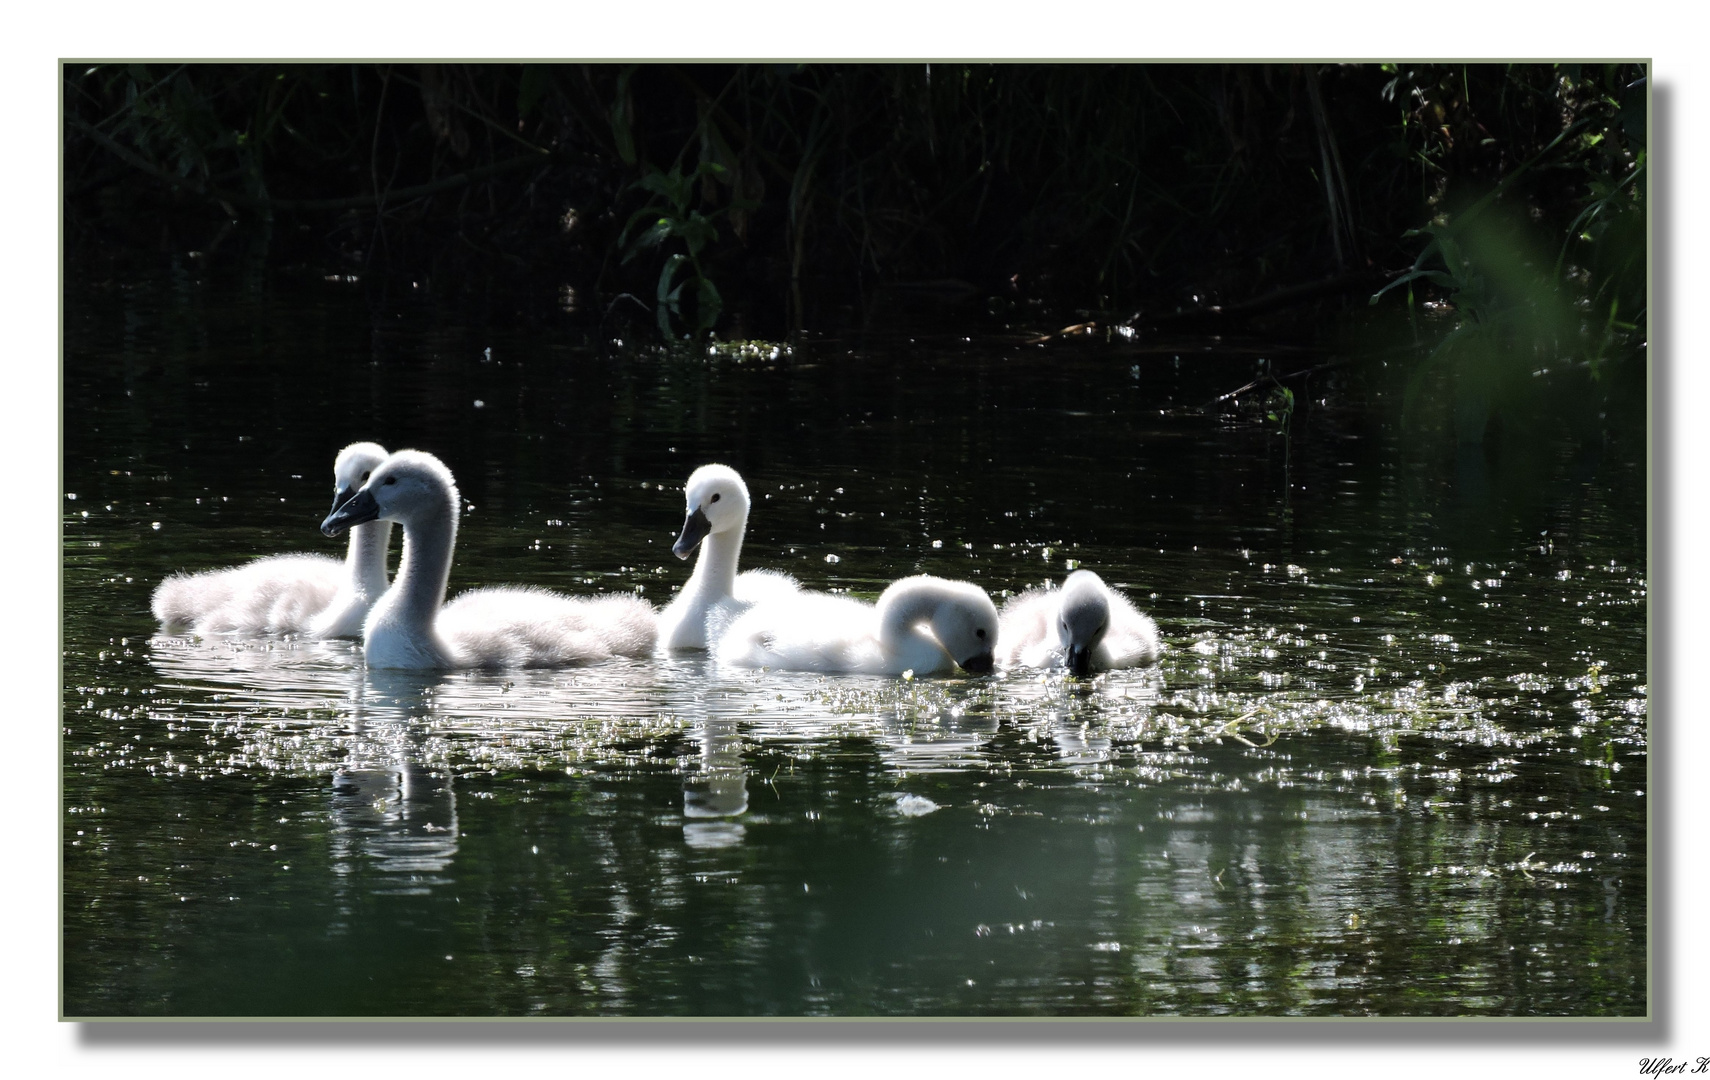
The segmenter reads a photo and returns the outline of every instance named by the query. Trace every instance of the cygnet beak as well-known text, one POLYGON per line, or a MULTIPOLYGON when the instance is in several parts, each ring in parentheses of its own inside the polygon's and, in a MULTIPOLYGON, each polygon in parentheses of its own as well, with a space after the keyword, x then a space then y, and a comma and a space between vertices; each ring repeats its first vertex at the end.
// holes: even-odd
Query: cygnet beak
POLYGON ((335 490, 335 496, 331 510, 335 512, 355 496, 359 488, 350 486, 345 486, 335 490))
POLYGON ((364 488, 340 504, 335 503, 335 508, 322 523, 321 530, 327 537, 336 537, 352 526, 379 519, 380 510, 372 492, 364 488))
POLYGON ((680 535, 673 545, 672 552, 681 559, 688 559, 702 540, 710 531, 710 522, 698 506, 694 511, 687 516, 680 535))
POLYGON ((1091 666, 1091 648, 1084 645, 1070 645, 1067 649, 1067 666, 1070 673, 1078 677, 1085 677, 1089 674, 1091 666))
POLYGON ((994 663, 994 653, 988 651, 958 662, 962 668, 970 673, 977 674, 987 674, 993 671, 994 663))

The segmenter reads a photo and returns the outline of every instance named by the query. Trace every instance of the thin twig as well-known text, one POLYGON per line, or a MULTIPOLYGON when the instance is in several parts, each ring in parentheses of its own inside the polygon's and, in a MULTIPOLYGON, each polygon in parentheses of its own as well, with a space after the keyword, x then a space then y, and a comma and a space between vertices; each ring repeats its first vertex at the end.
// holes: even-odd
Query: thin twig
POLYGON ((1219 734, 1229 736, 1251 748, 1260 749, 1268 747, 1276 742, 1279 733, 1272 732, 1266 742, 1261 744, 1255 743, 1243 736, 1236 730, 1236 726, 1258 715, 1256 710, 1230 721, 1220 729, 1219 734))
POLYGON ((131 100, 118 110, 99 122, 97 127, 104 127, 131 111, 146 98, 153 94, 156 90, 168 84, 176 77, 187 69, 188 64, 181 65, 140 92, 131 100))
MULTIPOLYGON (((551 154, 549 150, 539 146, 459 101, 448 96, 444 99, 452 108, 469 116, 494 131, 543 157, 551 154)), ((390 75, 420 91, 424 88, 422 83, 400 72, 392 72, 390 75)))
POLYGON ((1267 374, 1246 384, 1239 388, 1209 401, 1201 408, 1209 408, 1236 397, 1268 382, 1277 383, 1300 376, 1307 375, 1348 363, 1351 358, 1343 357, 1319 365, 1278 376, 1267 374))
POLYGON ((1157 327, 1180 322, 1241 319, 1326 296, 1358 291, 1388 277, 1397 276, 1364 271, 1358 271, 1304 284, 1286 287, 1235 305, 1210 305, 1147 319, 1138 313, 1127 320, 1126 325, 1133 327, 1157 327))
POLYGON ((383 209, 385 194, 380 188, 377 163, 378 145, 383 125, 383 112, 389 91, 392 69, 389 65, 382 77, 382 92, 376 110, 375 128, 371 144, 370 168, 374 203, 383 209))

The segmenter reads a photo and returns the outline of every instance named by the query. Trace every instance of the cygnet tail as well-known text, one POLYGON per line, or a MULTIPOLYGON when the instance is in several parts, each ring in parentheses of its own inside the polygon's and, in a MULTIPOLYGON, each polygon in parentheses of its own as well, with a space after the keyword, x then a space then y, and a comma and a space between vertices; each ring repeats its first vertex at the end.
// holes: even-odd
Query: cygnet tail
POLYGON ((1122 594, 1113 590, 1109 594, 1111 613, 1110 627, 1099 648, 1104 663, 1111 667, 1145 666, 1157 663, 1161 656, 1163 646, 1154 620, 1140 611, 1122 594))
POLYGON ((230 589, 224 590, 222 595, 213 598, 205 591, 196 590, 195 575, 176 573, 163 580, 157 587, 151 599, 151 611, 156 619, 167 629, 183 629, 191 627, 198 616, 198 597, 223 603, 230 599, 230 589))

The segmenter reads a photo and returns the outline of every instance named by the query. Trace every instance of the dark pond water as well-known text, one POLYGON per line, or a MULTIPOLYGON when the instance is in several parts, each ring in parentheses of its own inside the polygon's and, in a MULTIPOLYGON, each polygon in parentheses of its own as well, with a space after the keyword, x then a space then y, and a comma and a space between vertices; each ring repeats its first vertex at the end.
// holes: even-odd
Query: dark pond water
POLYGON ((1362 386, 1310 382, 1285 438, 1261 416, 1202 408, 1262 370, 1261 351, 1202 342, 1042 348, 1000 328, 979 339, 889 333, 677 358, 590 343, 546 319, 497 325, 409 303, 377 305, 351 284, 233 293, 183 274, 143 283, 87 280, 67 271, 64 384, 63 1009, 64 1015, 1642 1015, 1648 1010, 1645 474, 1643 436, 1539 428, 1486 449, 1404 437, 1362 386), (282 551, 339 551, 319 535, 334 452, 356 438, 435 451, 455 472, 467 503, 451 587, 528 582, 576 594, 628 588, 662 604, 688 572, 670 553, 687 473, 713 459, 739 467, 756 495, 744 561, 871 598, 891 578, 925 570, 1012 593, 1086 565, 1155 614, 1168 645, 1160 667, 1077 681, 1023 674, 916 681, 722 670, 694 657, 542 673, 366 674, 354 643, 159 637, 147 601, 161 576, 282 551))

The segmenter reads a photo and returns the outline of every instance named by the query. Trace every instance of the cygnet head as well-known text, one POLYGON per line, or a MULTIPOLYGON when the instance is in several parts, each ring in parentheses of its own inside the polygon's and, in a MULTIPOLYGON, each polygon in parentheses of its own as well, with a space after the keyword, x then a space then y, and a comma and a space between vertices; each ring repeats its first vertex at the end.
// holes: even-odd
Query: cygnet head
POLYGON ((735 469, 719 464, 710 464, 698 468, 690 477, 685 487, 687 512, 682 531, 671 549, 680 559, 688 559, 706 535, 741 529, 745 526, 751 503, 747 487, 735 469))
POLYGON ((1077 570, 1069 575, 1062 586, 1058 620, 1058 635, 1065 645, 1067 665, 1072 674, 1083 677, 1089 673, 1093 651, 1104 637, 1109 624, 1110 610, 1106 587, 1095 573, 1085 570, 1077 570))
POLYGON ((997 609, 984 590, 971 583, 923 575, 895 581, 878 600, 879 608, 888 608, 887 599, 900 597, 926 585, 931 599, 926 620, 935 638, 959 666, 970 673, 983 674, 992 672, 999 621, 997 609))
POLYGON ((933 630, 940 642, 963 669, 971 673, 983 674, 992 672, 999 621, 997 609, 985 591, 978 586, 965 582, 946 582, 959 601, 942 607, 931 623, 933 630))
POLYGON ((369 478, 371 472, 389 456, 384 447, 372 442, 356 442, 345 447, 338 455, 335 464, 335 495, 332 509, 336 511, 353 497, 369 478))
POLYGON ((438 515, 456 520, 459 497, 451 471, 434 455, 422 451, 404 450, 391 455, 371 470, 367 482, 347 501, 324 520, 321 531, 329 536, 336 536, 353 525, 376 520, 388 520, 406 525, 438 515))

